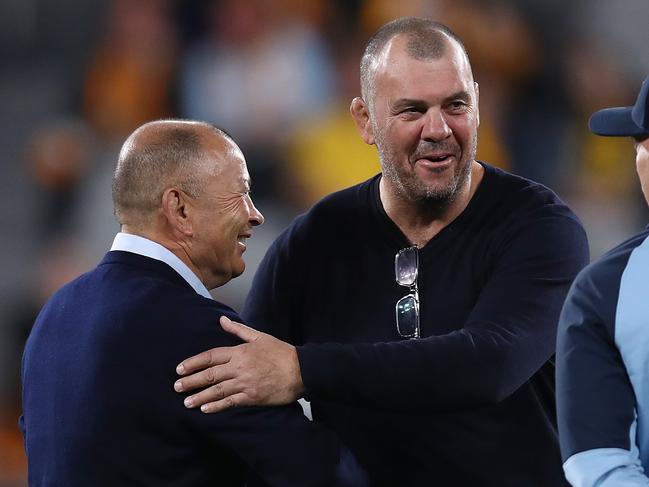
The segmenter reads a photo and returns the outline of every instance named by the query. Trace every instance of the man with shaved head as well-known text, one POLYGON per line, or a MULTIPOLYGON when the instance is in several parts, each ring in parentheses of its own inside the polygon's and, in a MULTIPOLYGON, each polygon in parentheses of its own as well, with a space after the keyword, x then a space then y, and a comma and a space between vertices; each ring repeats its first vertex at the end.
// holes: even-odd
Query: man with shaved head
POLYGON ((250 404, 284 404, 302 395, 310 399, 314 416, 332 427, 354 452, 376 486, 452 486, 545 487, 565 485, 556 430, 553 356, 558 315, 570 283, 589 258, 585 233, 578 219, 548 188, 475 160, 479 119, 478 90, 464 46, 447 27, 427 19, 402 18, 383 26, 369 42, 361 62, 361 95, 351 102, 351 114, 365 142, 376 146, 383 173, 363 183, 327 197, 295 221, 271 247, 257 273, 243 313, 249 324, 270 334, 244 328, 223 318, 224 328, 249 342, 242 346, 210 350, 180 363, 177 391, 195 390, 185 403, 210 413, 250 404), (271 334, 296 346, 290 348, 271 334))
POLYGON ((363 485, 364 478, 352 456, 330 432, 308 421, 297 403, 279 408, 240 408, 224 415, 209 416, 184 408, 171 386, 176 363, 207 346, 222 346, 242 343, 219 328, 217 319, 223 315, 238 320, 234 310, 212 299, 208 290, 222 285, 245 271, 242 257, 253 228, 264 221, 250 198, 250 180, 243 155, 232 139, 221 130, 201 122, 171 120, 148 123, 135 131, 123 145, 113 179, 114 212, 122 228, 100 265, 60 289, 43 308, 28 339, 23 360, 23 415, 21 419, 29 465, 30 486, 241 486, 246 485, 297 486, 363 485))

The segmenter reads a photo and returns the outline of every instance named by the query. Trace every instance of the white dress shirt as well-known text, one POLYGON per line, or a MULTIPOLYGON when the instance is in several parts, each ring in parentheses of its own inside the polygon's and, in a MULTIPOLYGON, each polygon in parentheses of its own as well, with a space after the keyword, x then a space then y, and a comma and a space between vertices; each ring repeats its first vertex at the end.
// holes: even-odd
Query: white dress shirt
POLYGON ((209 299, 213 299, 208 290, 202 282, 196 275, 183 261, 170 251, 161 245, 149 239, 136 235, 119 232, 115 237, 110 251, 124 251, 148 257, 165 263, 173 269, 200 295, 209 299))

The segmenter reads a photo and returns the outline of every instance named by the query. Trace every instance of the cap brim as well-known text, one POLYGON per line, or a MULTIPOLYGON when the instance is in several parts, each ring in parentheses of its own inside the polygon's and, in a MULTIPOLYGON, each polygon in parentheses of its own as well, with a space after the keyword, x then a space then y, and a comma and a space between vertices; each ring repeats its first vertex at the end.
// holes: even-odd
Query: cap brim
POLYGON ((589 128, 595 134, 605 136, 637 136, 646 135, 647 131, 634 122, 631 115, 632 107, 622 107, 618 108, 610 108, 601 110, 594 113, 589 120, 589 128))

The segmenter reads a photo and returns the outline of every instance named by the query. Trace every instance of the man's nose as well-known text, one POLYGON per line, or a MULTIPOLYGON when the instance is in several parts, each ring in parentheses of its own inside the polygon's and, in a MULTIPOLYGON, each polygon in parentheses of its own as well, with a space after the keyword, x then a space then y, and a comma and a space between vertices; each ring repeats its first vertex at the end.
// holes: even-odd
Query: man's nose
POLYGON ((252 226, 258 226, 262 224, 263 224, 264 220, 265 220, 263 214, 257 209, 252 200, 251 198, 250 200, 251 210, 250 214, 249 221, 252 226))
POLYGON ((452 135, 451 129, 447 122, 446 117, 442 110, 431 107, 426 113, 424 117, 424 123, 421 134, 421 139, 426 140, 438 141, 446 139, 452 135))

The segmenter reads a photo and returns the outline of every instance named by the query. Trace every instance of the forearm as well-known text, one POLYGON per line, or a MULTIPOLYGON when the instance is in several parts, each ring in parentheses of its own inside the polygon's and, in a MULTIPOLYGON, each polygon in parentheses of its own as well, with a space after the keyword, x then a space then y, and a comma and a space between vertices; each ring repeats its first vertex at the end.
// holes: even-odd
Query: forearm
POLYGON ((371 403, 375 407, 391 410, 410 410, 414 407, 434 411, 446 411, 478 407, 499 402, 511 394, 535 372, 552 355, 551 347, 537 346, 536 349, 509 342, 508 338, 495 334, 461 330, 445 336, 400 342, 350 345, 332 344, 309 344, 297 348, 303 380, 308 397, 371 403))

